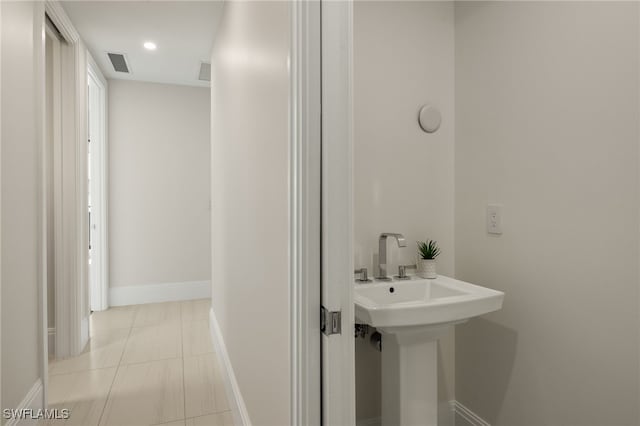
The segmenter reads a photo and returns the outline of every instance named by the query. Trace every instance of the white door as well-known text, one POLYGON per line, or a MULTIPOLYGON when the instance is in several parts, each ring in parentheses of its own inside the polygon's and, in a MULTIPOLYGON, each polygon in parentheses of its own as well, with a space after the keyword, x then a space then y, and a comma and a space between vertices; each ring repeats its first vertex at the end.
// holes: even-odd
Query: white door
POLYGON ((90 59, 88 69, 88 129, 89 133, 88 154, 88 186, 89 248, 89 281, 90 307, 91 311, 100 311, 108 308, 107 275, 107 257, 108 251, 106 229, 106 83, 96 65, 90 59))
POLYGON ((322 408, 323 426, 350 426, 355 424, 355 361, 353 329, 354 325, 353 289, 352 210, 352 120, 351 116, 352 28, 352 1, 321 1, 322 27, 322 226, 322 304, 327 311, 340 311, 340 334, 322 334, 322 408))

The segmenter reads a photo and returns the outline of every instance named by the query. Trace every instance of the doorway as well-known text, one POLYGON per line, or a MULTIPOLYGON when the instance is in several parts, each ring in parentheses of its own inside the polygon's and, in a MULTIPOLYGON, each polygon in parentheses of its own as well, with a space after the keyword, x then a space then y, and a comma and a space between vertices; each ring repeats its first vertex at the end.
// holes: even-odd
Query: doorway
POLYGON ((88 205, 89 239, 88 243, 89 257, 89 285, 90 311, 101 311, 108 308, 108 259, 107 232, 107 214, 106 139, 106 93, 107 83, 96 64, 89 57, 87 70, 88 92, 88 131, 89 135, 87 148, 88 158, 88 205))
POLYGON ((88 137, 86 105, 87 99, 87 69, 86 54, 81 47, 78 34, 70 25, 62 8, 57 3, 47 2, 42 15, 44 56, 43 75, 45 104, 42 158, 43 168, 43 195, 42 212, 44 225, 42 237, 45 242, 43 250, 46 274, 43 278, 42 294, 46 296, 43 311, 47 311, 44 335, 48 334, 55 358, 64 358, 80 353, 88 342, 89 324, 88 253, 87 247, 88 235, 87 204, 87 141, 88 137))
POLYGON ((56 329, 55 289, 56 275, 55 255, 54 194, 55 177, 54 168, 54 157, 59 154, 56 149, 59 145, 61 136, 60 115, 60 98, 61 82, 60 55, 62 39, 55 25, 46 16, 45 35, 45 125, 44 163, 45 186, 46 254, 47 318, 48 357, 55 357, 56 329))

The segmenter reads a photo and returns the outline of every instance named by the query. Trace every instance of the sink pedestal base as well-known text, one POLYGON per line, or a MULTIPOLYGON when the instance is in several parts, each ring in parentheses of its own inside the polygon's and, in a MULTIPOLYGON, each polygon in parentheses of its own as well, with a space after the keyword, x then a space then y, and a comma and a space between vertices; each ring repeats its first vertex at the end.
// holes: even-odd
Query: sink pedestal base
POLYGON ((381 374, 382 384, 382 426, 438 426, 438 338, 448 332, 453 325, 449 324, 445 326, 427 326, 378 329, 383 334, 382 347, 382 370, 381 374))

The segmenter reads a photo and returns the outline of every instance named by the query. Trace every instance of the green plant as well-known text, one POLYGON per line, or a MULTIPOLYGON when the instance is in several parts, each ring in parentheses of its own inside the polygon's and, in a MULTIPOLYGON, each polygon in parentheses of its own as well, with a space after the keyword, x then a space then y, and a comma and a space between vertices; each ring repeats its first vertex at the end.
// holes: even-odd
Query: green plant
POLYGON ((435 259, 440 253, 440 249, 437 244, 436 240, 428 240, 425 242, 418 242, 418 250, 421 258, 426 260, 431 259, 435 259))

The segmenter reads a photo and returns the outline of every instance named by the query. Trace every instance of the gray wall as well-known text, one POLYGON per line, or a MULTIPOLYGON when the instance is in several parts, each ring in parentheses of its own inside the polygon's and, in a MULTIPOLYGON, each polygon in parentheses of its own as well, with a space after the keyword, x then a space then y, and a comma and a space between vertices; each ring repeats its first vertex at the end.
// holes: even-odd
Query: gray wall
POLYGON ((210 89, 206 88, 115 80, 109 80, 109 223, 110 287, 141 286, 152 284, 209 281, 211 272, 210 239, 210 89))
POLYGON ((289 98, 289 4, 285 2, 259 2, 227 2, 212 54, 212 153, 212 304, 240 390, 253 425, 278 426, 290 424, 290 359, 288 266, 289 262, 288 148, 289 98))
POLYGON ((456 277, 506 292, 503 310, 456 328, 456 398, 493 425, 517 426, 522 425, 638 425, 639 228, 639 51, 638 4, 634 2, 476 2, 456 4, 456 245, 456 277), (487 203, 503 203, 503 236, 493 237, 485 233, 485 210, 487 203))
POLYGON ((2 408, 15 408, 39 378, 41 371, 40 358, 41 344, 39 332, 42 320, 39 310, 40 262, 38 209, 39 205, 39 139, 43 123, 38 117, 42 112, 43 105, 36 104, 36 57, 43 54, 35 29, 41 25, 36 18, 44 16, 44 5, 39 2, 4 2, 2 6, 1 67, 2 89, 1 178, 2 232, 1 239, 2 287, 1 330, 2 408))
MULTIPOLYGON (((398 264, 414 264, 416 260, 416 240, 436 239, 443 250, 437 261, 440 274, 452 276, 454 272, 454 101, 454 8, 452 2, 357 1, 354 5, 354 262, 356 268, 367 267, 372 275, 378 272, 378 237, 381 232, 401 232, 408 239, 407 247, 399 250, 395 244, 389 243, 389 271, 395 273, 398 264), (423 132, 417 122, 418 110, 425 103, 430 103, 442 110, 443 122, 439 132, 430 135, 423 132)), ((363 341, 359 339, 356 343, 356 408, 358 421, 380 416, 380 354, 363 341)), ((439 375, 440 425, 451 425, 453 421, 448 402, 454 398, 454 338, 452 333, 440 341, 440 370, 439 375)))

